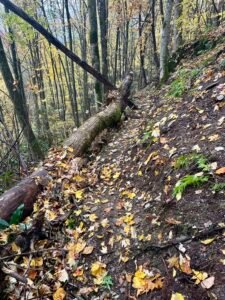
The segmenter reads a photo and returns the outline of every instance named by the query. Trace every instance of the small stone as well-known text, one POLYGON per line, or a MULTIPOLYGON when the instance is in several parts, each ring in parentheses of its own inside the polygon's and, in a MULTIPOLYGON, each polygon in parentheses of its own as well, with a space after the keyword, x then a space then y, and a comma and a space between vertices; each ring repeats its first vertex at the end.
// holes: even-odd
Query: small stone
POLYGON ((216 101, 220 101, 224 100, 224 95, 220 95, 219 96, 218 95, 216 99, 218 100, 216 101))

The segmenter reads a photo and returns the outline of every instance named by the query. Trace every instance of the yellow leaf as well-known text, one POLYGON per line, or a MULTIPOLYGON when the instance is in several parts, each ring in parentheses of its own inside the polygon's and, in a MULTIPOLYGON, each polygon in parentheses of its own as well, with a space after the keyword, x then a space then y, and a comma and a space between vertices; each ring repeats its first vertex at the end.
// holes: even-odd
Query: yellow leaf
POLYGON ((138 296, 144 293, 147 293, 156 289, 162 288, 163 284, 163 278, 158 274, 157 274, 154 276, 150 276, 148 271, 144 269, 143 270, 143 266, 139 266, 138 270, 135 273, 132 286, 138 290, 137 292, 137 296, 138 296))
POLYGON ((77 174, 77 176, 76 174, 73 178, 73 180, 79 183, 80 182, 84 181, 85 179, 85 178, 77 174))
POLYGON ((196 280, 195 283, 196 284, 198 284, 207 278, 208 278, 208 274, 205 272, 198 271, 194 270, 192 270, 194 275, 195 276, 191 276, 193 277, 191 278, 196 280))
POLYGON ((95 277, 97 278, 102 277, 106 274, 106 265, 103 263, 98 261, 94 263, 93 263, 91 267, 91 274, 95 277))
POLYGON ((215 236, 214 238, 203 240, 201 242, 202 244, 207 245, 211 244, 215 239, 215 236))
POLYGON ((126 190, 122 192, 121 195, 126 197, 130 199, 134 199, 136 195, 134 192, 126 191, 126 190))
POLYGON ((147 159, 144 163, 146 166, 148 164, 152 157, 157 155, 158 153, 155 151, 151 153, 150 154, 147 159))
POLYGON ((48 210, 47 210, 45 214, 46 218, 48 221, 52 221, 56 219, 57 215, 55 212, 48 210))
POLYGON ((220 136, 217 134, 215 134, 208 137, 209 142, 210 140, 211 142, 216 141, 220 139, 220 136))
POLYGON ((172 294, 171 299, 172 300, 185 300, 184 296, 182 294, 177 292, 178 293, 173 294, 175 293, 172 294))
POLYGON ((146 281, 143 279, 138 277, 134 277, 132 286, 134 287, 132 288, 140 289, 144 289, 146 285, 146 281))
POLYGON ((84 190, 77 190, 75 193, 76 198, 79 200, 83 198, 83 196, 84 190))
POLYGON ((91 222, 95 222, 98 217, 97 218, 96 214, 90 214, 89 217, 89 219, 91 222))
POLYGON ((130 225, 131 225, 135 224, 134 217, 134 215, 133 214, 129 214, 129 212, 126 216, 122 217, 122 221, 127 224, 130 225))
POLYGON ((102 227, 104 227, 104 228, 109 226, 109 222, 108 219, 103 219, 101 222, 102 227))
POLYGON ((39 257, 32 259, 30 265, 32 267, 41 267, 43 264, 43 258, 42 257, 39 257))
POLYGON ((109 181, 111 177, 112 173, 112 171, 108 166, 104 166, 102 170, 101 169, 101 173, 100 177, 106 181, 109 181))
POLYGON ((66 293, 64 289, 62 288, 58 288, 57 290, 53 295, 53 300, 62 300, 66 297, 66 293))
POLYGON ((175 267, 178 268, 179 268, 179 260, 177 256, 175 254, 174 256, 168 259, 167 262, 169 263, 168 267, 171 268, 175 267))
POLYGON ((11 246, 12 247, 12 251, 17 253, 21 253, 21 248, 19 246, 18 247, 14 241, 11 246))
POLYGON ((120 172, 116 172, 113 176, 114 179, 118 179, 119 178, 121 173, 120 172))
POLYGON ((66 150, 69 152, 73 153, 74 151, 75 150, 71 147, 67 147, 66 150))

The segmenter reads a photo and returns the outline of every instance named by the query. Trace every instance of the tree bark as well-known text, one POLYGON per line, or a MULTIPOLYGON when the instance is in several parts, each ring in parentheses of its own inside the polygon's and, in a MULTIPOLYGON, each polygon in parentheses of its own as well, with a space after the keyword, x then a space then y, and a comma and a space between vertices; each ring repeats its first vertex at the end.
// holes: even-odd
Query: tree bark
MULTIPOLYGON (((100 70, 100 59, 98 43, 98 30, 97 17, 97 13, 96 0, 88 0, 89 23, 90 39, 92 64, 94 68, 98 71, 100 70)), ((102 89, 101 85, 97 79, 95 82, 95 91, 97 103, 97 107, 98 106, 102 103, 102 89)))
MULTIPOLYGON (((113 102, 102 111, 97 114, 86 121, 70 138, 65 141, 64 145, 72 147, 74 150, 74 157, 81 156, 86 151, 98 134, 105 129, 110 127, 119 122, 122 114, 127 105, 131 106, 131 102, 129 99, 131 86, 133 81, 133 73, 131 72, 125 79, 119 90, 119 94, 116 101, 113 102)), ((19 184, 6 192, 0 197, 0 218, 7 220, 20 204, 24 203, 25 207, 25 215, 28 215, 32 210, 33 204, 38 193, 41 189, 48 181, 48 172, 42 168, 34 173, 19 184)))
POLYGON ((182 36, 182 31, 180 18, 182 14, 182 4, 183 0, 175 0, 174 3, 174 51, 176 52, 178 48, 182 45, 183 41, 182 36))
POLYGON ((164 11, 164 15, 162 17, 161 39, 160 54, 160 81, 162 82, 166 80, 168 76, 168 59, 169 55, 168 50, 168 46, 170 38, 170 27, 172 11, 173 4, 173 0, 167 0, 166 2, 166 6, 164 11))

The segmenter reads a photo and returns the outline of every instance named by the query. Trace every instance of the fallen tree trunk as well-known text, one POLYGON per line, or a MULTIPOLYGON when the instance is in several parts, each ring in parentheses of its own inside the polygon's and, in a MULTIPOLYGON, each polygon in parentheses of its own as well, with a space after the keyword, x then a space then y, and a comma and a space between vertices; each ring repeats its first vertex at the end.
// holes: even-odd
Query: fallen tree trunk
POLYGON ((33 207, 33 204, 37 195, 41 190, 41 189, 47 182, 48 172, 44 169, 39 169, 30 176, 21 181, 19 184, 5 192, 0 198, 0 218, 7 220, 9 220, 11 215, 16 209, 20 205, 24 203, 24 214, 27 216, 33 207), (36 178, 40 178, 40 181, 37 182, 36 178))
MULTIPOLYGON (((103 130, 112 126, 119 122, 122 114, 127 105, 131 106, 131 101, 129 100, 130 90, 133 79, 133 73, 130 73, 125 79, 121 86, 119 93, 115 101, 110 104, 104 109, 86 121, 70 138, 65 141, 64 145, 72 147, 74 150, 74 157, 78 156, 82 156, 89 147, 99 133, 101 133, 103 130)), ((48 172, 43 168, 38 170, 22 181, 16 186, 5 192, 0 198, 0 218, 8 220, 17 207, 23 203, 24 203, 24 215, 27 215, 31 212, 37 195, 48 182, 48 172)))

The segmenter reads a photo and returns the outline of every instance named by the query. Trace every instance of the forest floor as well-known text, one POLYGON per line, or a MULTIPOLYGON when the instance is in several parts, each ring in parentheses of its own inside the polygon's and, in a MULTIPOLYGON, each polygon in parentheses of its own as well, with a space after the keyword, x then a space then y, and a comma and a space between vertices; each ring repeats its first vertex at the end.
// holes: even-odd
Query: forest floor
POLYGON ((183 61, 168 83, 159 90, 148 87, 134 95, 134 100, 140 109, 128 112, 128 119, 115 128, 103 133, 93 145, 86 164, 80 171, 77 167, 78 159, 74 159, 70 148, 52 151, 45 163, 52 177, 48 186, 37 199, 32 216, 27 218, 24 223, 36 228, 32 235, 20 234, 21 226, 13 226, 0 233, 2 243, 14 238, 6 253, 1 252, 1 262, 4 266, 4 272, 14 272, 2 280, 2 287, 5 291, 5 299, 88 299, 92 300, 121 299, 159 299, 188 300, 225 299, 225 146, 225 58, 224 43, 220 43, 215 48, 183 61), (101 143, 101 151, 94 152, 101 143))

